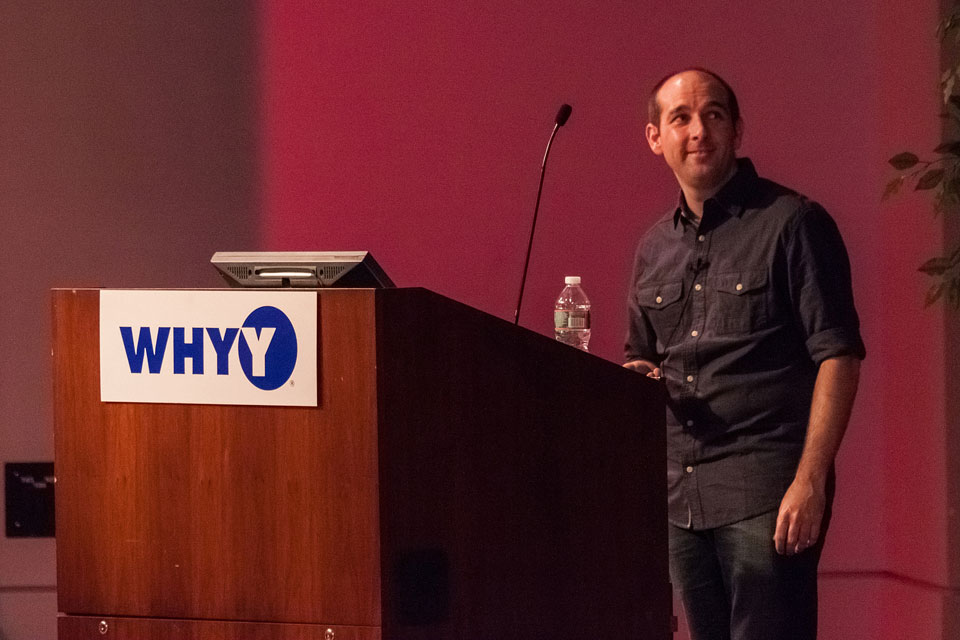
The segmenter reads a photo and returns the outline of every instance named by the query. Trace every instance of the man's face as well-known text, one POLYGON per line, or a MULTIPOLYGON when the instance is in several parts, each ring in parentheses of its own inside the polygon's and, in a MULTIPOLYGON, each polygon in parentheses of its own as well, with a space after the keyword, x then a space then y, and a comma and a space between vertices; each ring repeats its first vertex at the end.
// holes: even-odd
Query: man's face
POLYGON ((656 127, 652 122, 646 126, 646 137, 653 152, 662 155, 683 189, 707 192, 718 190, 730 176, 736 164, 736 153, 741 141, 743 123, 731 121, 726 90, 712 76, 696 71, 687 71, 672 77, 658 91, 658 101, 661 108, 660 122, 656 127))

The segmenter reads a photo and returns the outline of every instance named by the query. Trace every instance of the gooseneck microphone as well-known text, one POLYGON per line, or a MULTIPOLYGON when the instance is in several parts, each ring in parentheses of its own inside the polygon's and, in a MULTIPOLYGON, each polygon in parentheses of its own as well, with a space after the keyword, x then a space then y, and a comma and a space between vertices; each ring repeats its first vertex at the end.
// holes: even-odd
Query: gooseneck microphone
POLYGON ((551 146, 559 128, 563 126, 567 121, 572 111, 572 107, 567 104, 563 104, 558 111, 555 121, 555 125, 546 147, 541 167, 539 184, 535 208, 528 245, 515 315, 515 325, 519 324, 520 311, 526 278, 540 203, 547 161, 551 146))

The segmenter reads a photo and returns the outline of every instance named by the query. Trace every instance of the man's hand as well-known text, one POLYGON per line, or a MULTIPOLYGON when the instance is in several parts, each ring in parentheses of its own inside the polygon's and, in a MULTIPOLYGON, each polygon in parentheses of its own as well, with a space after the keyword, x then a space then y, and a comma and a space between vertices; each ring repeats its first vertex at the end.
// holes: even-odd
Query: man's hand
POLYGON ((824 482, 796 478, 789 487, 780 505, 774 537, 776 551, 782 555, 793 555, 799 553, 816 544, 819 538, 821 525, 826 503, 824 482))
POLYGON ((849 419, 859 380, 860 361, 852 356, 840 356, 822 361, 819 369, 812 398, 811 411, 804 447, 794 480, 782 499, 773 540, 778 554, 794 555, 816 544, 820 536, 823 516, 826 504, 825 489, 826 479, 839 447, 849 419))
POLYGON ((651 378, 659 379, 662 375, 661 370, 657 365, 649 361, 638 359, 623 364, 623 367, 642 373, 651 378))

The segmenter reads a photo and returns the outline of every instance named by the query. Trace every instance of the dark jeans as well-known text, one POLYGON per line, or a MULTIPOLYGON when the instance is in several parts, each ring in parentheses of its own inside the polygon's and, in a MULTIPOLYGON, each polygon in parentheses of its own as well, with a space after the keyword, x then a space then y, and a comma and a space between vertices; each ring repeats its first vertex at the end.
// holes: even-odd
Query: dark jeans
POLYGON ((776 524, 777 510, 712 530, 693 531, 670 525, 669 543, 671 580, 680 594, 692 640, 814 640, 817 632, 817 570, 829 517, 828 508, 819 542, 812 547, 794 556, 777 555, 772 538, 776 524))

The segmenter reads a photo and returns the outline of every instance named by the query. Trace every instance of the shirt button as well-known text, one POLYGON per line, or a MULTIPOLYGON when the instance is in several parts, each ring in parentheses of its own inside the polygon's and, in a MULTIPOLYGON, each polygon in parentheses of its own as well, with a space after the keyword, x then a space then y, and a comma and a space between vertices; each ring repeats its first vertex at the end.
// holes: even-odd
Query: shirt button
POLYGON ((694 380, 694 376, 692 375, 688 375, 686 378, 687 382, 693 382, 694 380))
POLYGON ((697 337, 699 334, 700 333, 696 330, 693 330, 691 333, 691 334, 693 337, 697 337))
POLYGON ((698 237, 698 241, 700 242, 704 242, 705 240, 705 235, 699 235, 698 237))
POLYGON ((655 300, 658 304, 662 302, 662 298, 661 296, 657 296, 655 300))
POLYGON ((693 466, 687 466, 686 468, 686 472, 688 473, 692 473, 694 469, 693 470, 693 466))
POLYGON ((695 288, 696 291, 700 291, 702 289, 702 285, 698 283, 699 284, 696 284, 694 288, 695 288))
POLYGON ((694 425, 694 421, 692 420, 687 420, 686 422, 686 426, 691 427, 694 425))
POLYGON ((736 288, 737 291, 741 291, 743 288, 743 287, 742 283, 738 283, 735 288, 736 288))

